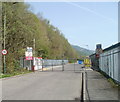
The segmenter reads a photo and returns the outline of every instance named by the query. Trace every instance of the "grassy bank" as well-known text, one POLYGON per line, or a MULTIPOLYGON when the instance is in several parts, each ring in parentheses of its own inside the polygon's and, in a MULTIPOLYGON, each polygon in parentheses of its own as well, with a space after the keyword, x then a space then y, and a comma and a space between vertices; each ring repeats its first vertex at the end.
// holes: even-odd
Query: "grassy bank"
POLYGON ((18 75, 23 74, 31 73, 32 71, 25 70, 23 71, 16 71, 12 73, 10 73, 2 74, 4 73, 0 74, 0 79, 3 78, 10 77, 18 75))
POLYGON ((110 82, 111 83, 113 87, 117 87, 120 88, 120 84, 116 83, 112 78, 108 78, 108 82, 110 82))
POLYGON ((107 78, 108 82, 110 82, 113 87, 117 87, 120 88, 120 84, 109 76, 104 72, 99 70, 100 73, 107 78))

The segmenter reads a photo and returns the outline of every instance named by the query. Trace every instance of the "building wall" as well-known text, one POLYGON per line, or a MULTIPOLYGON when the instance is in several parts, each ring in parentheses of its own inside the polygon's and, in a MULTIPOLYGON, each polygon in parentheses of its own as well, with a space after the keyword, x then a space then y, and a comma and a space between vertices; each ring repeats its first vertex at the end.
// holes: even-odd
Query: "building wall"
POLYGON ((120 82, 120 65, 119 67, 120 59, 119 61, 120 57, 120 44, 117 44, 117 46, 111 46, 111 47, 106 49, 106 51, 105 49, 101 55, 100 53, 99 64, 99 69, 104 72, 110 77, 115 80, 115 81, 120 82))

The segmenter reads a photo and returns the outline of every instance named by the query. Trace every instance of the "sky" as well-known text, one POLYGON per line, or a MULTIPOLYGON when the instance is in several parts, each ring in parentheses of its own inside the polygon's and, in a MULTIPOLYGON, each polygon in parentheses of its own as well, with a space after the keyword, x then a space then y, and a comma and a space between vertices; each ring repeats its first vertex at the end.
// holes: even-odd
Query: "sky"
POLYGON ((42 16, 50 21, 50 23, 59 29, 64 35, 68 40, 70 44, 76 45, 93 50, 95 50, 96 46, 96 44, 102 44, 103 49, 108 47, 118 42, 118 3, 116 2, 28 2, 31 6, 31 8, 32 12, 36 14, 41 13, 42 16))

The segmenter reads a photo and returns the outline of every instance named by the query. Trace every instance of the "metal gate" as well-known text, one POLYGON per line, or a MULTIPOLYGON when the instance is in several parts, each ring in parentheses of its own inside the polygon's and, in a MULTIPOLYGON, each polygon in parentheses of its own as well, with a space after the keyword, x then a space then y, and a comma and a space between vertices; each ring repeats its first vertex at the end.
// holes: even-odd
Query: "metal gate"
POLYGON ((81 67, 82 69, 84 65, 82 64, 84 63, 79 63, 77 59, 71 59, 65 60, 67 59, 62 60, 64 59, 60 60, 52 60, 48 59, 50 60, 46 59, 47 60, 43 59, 42 62, 42 69, 40 70, 45 71, 72 71, 77 72, 81 71, 81 67))
POLYGON ((20 67, 23 68, 27 69, 28 70, 32 70, 33 66, 33 60, 27 60, 23 57, 20 57, 20 67))
POLYGON ((24 56, 23 58, 22 56, 20 59, 20 66, 23 68, 25 68, 29 70, 32 70, 37 71, 35 70, 44 71, 61 71, 59 72, 66 71, 72 71, 76 72, 74 71, 78 72, 82 70, 81 68, 85 67, 84 66, 83 62, 79 60, 75 59, 41 59, 37 58, 37 57, 32 60, 25 60, 24 56))

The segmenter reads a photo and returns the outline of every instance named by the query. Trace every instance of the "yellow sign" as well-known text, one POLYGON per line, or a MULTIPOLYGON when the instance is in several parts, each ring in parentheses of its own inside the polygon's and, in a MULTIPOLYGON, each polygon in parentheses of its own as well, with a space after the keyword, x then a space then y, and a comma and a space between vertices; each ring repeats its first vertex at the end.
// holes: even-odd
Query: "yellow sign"
POLYGON ((91 67, 91 61, 89 57, 86 57, 83 62, 86 68, 87 67, 91 67))

